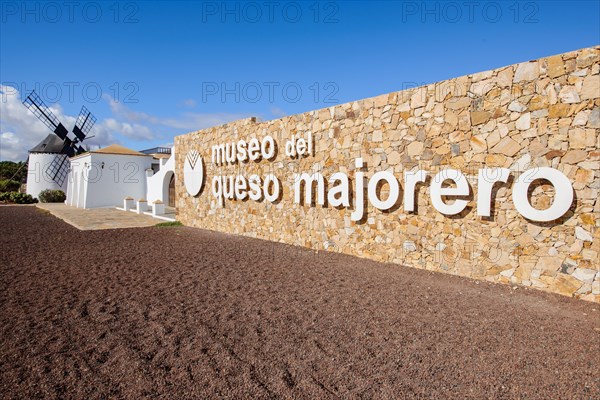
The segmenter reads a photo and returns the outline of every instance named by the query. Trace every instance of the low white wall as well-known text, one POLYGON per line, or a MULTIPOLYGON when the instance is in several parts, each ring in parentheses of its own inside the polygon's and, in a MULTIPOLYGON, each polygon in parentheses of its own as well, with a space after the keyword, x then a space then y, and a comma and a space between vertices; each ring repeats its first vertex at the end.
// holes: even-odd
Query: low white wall
MULTIPOLYGON (((65 156, 49 153, 31 153, 29 157, 27 183, 27 188, 26 192, 33 197, 38 198, 40 192, 47 189, 54 190, 61 190, 67 194, 68 179, 65 179, 62 185, 59 185, 45 172, 57 156, 64 157, 65 156)), ((69 160, 65 160, 65 167, 68 168, 69 164, 69 160)))

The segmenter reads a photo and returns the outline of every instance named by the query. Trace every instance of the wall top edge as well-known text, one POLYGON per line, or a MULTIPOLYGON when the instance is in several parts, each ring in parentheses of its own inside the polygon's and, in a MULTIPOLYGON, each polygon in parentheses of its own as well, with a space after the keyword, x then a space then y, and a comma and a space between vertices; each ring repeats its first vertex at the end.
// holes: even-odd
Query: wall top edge
POLYGON ((356 103, 363 104, 369 102, 388 104, 389 96, 400 94, 406 95, 415 91, 445 82, 467 79, 503 70, 511 67, 515 68, 519 65, 528 63, 537 62, 559 56, 570 58, 576 57, 578 53, 586 51, 598 52, 598 56, 600 59, 600 44, 589 47, 586 47, 566 52, 542 57, 483 71, 476 72, 440 81, 432 82, 424 85, 386 93, 370 97, 333 105, 325 108, 311 110, 270 120, 261 121, 256 117, 249 117, 189 132, 175 136, 175 141, 179 138, 189 135, 197 134, 215 129, 231 127, 241 127, 251 125, 273 124, 279 121, 283 122, 287 120, 298 118, 301 116, 313 114, 315 115, 326 110, 332 110, 338 107, 344 107, 356 103))

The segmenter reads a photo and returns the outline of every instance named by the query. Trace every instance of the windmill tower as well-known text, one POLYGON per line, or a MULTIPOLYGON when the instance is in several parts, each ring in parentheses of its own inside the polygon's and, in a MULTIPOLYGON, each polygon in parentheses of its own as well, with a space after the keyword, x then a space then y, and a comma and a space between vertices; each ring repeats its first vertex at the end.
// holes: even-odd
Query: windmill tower
POLYGON ((33 90, 22 103, 54 133, 50 134, 29 152, 27 187, 27 193, 37 198, 40 192, 47 189, 58 189, 67 192, 68 174, 70 167, 69 158, 86 151, 81 145, 97 120, 87 108, 83 105, 72 132, 73 136, 69 137, 69 132, 33 90))

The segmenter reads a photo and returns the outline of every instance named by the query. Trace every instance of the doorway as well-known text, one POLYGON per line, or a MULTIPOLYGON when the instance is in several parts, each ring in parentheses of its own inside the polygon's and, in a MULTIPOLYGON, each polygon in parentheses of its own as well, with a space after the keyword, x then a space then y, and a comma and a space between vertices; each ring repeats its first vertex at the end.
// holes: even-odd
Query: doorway
POLYGON ((168 207, 175 207, 175 176, 176 175, 172 174, 169 182, 168 191, 168 207))

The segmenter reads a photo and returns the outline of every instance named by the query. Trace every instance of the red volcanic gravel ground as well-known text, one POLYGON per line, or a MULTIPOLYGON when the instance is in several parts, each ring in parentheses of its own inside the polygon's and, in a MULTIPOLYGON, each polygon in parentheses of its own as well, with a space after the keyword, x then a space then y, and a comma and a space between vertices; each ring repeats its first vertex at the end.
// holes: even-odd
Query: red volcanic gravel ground
POLYGON ((1 207, 0 212, 0 346, 0 398, 93 398, 313 398, 600 399, 600 306, 551 294, 484 283, 332 253, 326 253, 190 228, 147 228, 82 232, 33 207, 1 207))

